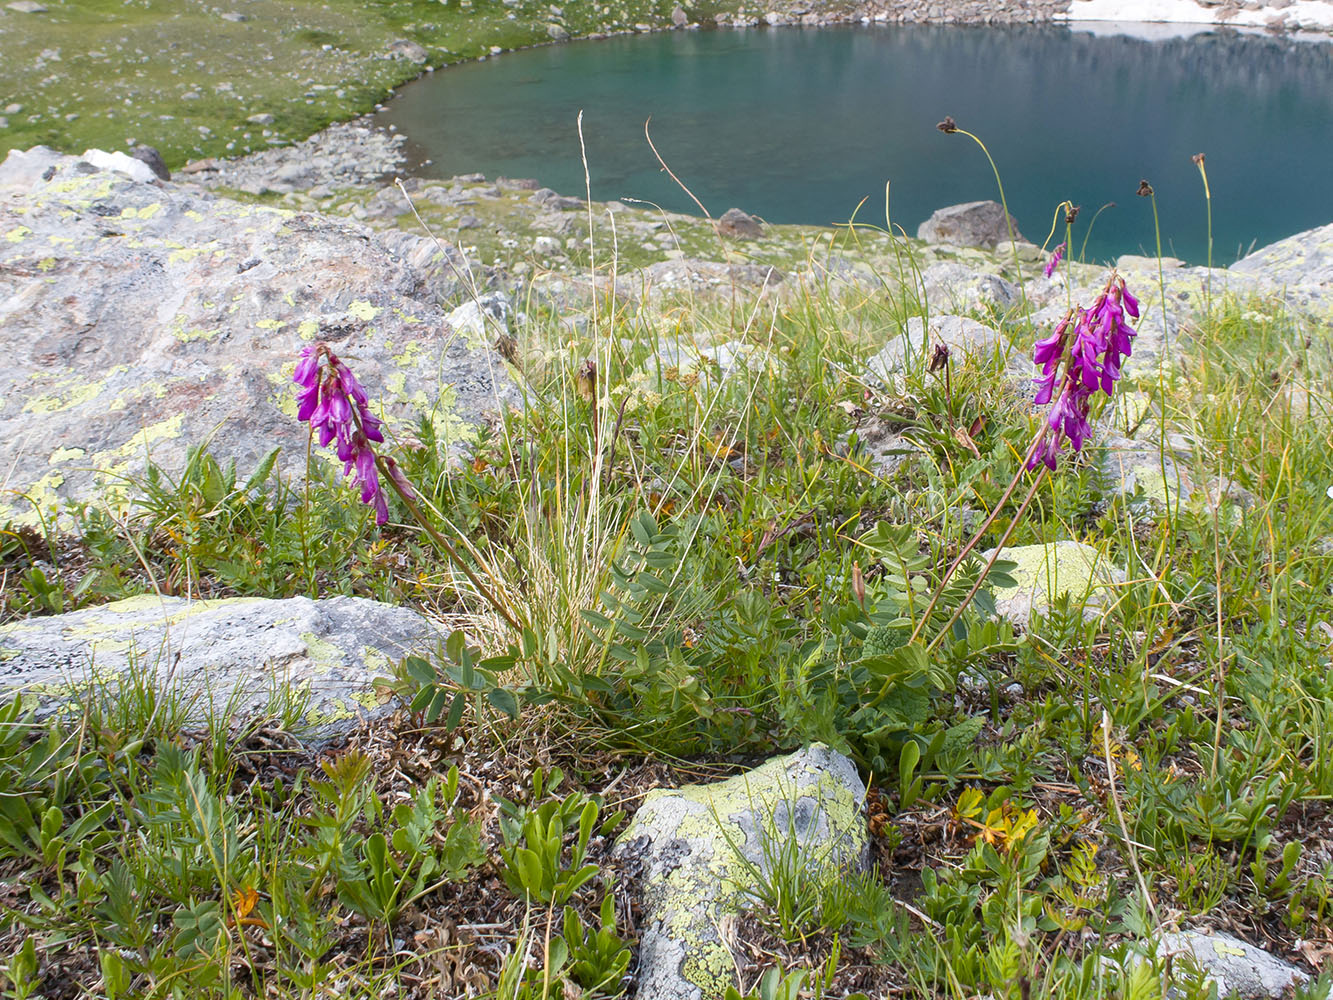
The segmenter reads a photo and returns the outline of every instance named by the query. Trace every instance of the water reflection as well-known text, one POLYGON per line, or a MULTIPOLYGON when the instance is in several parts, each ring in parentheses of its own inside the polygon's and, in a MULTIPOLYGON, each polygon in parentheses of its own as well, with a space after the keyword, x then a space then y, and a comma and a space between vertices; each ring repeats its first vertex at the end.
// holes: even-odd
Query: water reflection
POLYGON ((534 177, 564 193, 582 193, 584 180, 574 119, 582 108, 594 198, 635 197, 685 211, 693 206, 659 170, 642 134, 647 117, 658 149, 713 212, 737 205, 777 223, 846 221, 865 197, 861 217, 884 221, 884 181, 892 179, 893 219, 911 232, 936 206, 995 196, 994 180, 981 153, 963 137, 939 134, 933 125, 946 114, 985 138, 1000 167, 1012 208, 1026 236, 1040 243, 1061 198, 1085 205, 1084 221, 1105 201, 1118 203, 1097 221, 1088 254, 1104 256, 1153 246, 1151 211, 1133 192, 1145 176, 1157 189, 1167 250, 1196 261, 1205 255, 1204 204, 1191 153, 1206 151, 1214 205, 1215 260, 1229 261, 1254 242, 1266 243, 1333 218, 1333 45, 1215 32, 1159 41, 1123 36, 1103 37, 1057 26, 991 27, 886 26, 866 29, 766 30, 673 33, 549 47, 448 69, 404 89, 381 118, 405 131, 438 177, 468 171, 534 177))

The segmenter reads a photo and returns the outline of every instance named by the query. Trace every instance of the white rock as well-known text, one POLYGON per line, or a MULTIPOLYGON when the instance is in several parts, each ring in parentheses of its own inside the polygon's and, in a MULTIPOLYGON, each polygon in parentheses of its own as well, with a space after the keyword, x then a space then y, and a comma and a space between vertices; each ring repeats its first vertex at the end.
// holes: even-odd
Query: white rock
POLYGON ((994 329, 968 317, 947 314, 931 317, 928 323, 920 317, 911 317, 902 332, 867 362, 868 378, 891 386, 900 385, 903 373, 910 367, 922 371, 929 364, 935 344, 942 344, 950 350, 954 363, 959 363, 966 357, 985 359, 997 353, 1007 353, 1008 348, 1003 337, 994 329))
POLYGON ((81 158, 99 169, 112 170, 123 174, 140 183, 148 183, 156 181, 157 177, 146 163, 125 153, 117 151, 111 152, 95 149, 85 150, 81 158))

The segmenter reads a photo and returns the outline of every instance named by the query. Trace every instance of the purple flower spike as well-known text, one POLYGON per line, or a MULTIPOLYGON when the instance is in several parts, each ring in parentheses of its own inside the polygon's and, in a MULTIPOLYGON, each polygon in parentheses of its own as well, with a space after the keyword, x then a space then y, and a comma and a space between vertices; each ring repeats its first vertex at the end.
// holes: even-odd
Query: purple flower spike
MULTIPOLYGON (((383 423, 370 411, 368 396, 352 372, 324 342, 303 347, 292 380, 299 386, 297 414, 299 420, 309 423, 322 448, 335 443, 337 458, 344 463, 344 474, 360 487, 360 500, 374 507, 377 525, 388 521, 388 509, 377 465, 377 456, 371 443, 384 443, 383 423)), ((409 495, 413 495, 409 482, 391 458, 384 459, 390 478, 409 495)))
POLYGON ((1050 278, 1060 264, 1066 249, 1066 243, 1062 243, 1056 246, 1050 258, 1045 265, 1043 271, 1044 277, 1050 278))
MULTIPOLYGON (((1113 272, 1091 309, 1078 308, 1057 326, 1053 334, 1035 344, 1034 361, 1043 374, 1033 382, 1039 387, 1034 402, 1039 406, 1054 402, 1047 416, 1047 426, 1025 463, 1029 470, 1043 464, 1054 470, 1066 438, 1074 451, 1079 451, 1091 435, 1090 406, 1098 389, 1111 397, 1116 382, 1121 378, 1123 358, 1129 356, 1136 331, 1126 321, 1126 314, 1135 319, 1139 314, 1139 302, 1126 290, 1124 280, 1113 272), (1072 344, 1069 332, 1072 323, 1072 344)), ((1061 244, 1048 267, 1048 277, 1064 248, 1061 244)))

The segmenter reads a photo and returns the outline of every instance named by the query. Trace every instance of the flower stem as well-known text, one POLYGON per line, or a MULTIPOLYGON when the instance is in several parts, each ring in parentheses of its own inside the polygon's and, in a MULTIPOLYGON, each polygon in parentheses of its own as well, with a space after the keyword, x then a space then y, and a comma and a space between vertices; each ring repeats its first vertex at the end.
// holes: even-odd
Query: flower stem
POLYGON ((987 517, 948 567, 908 641, 910 643, 915 641, 926 626, 949 580, 964 560, 972 551, 997 517, 1000 511, 1015 491, 1026 467, 1026 462, 1034 453, 1044 440, 1050 429, 1048 424, 1043 423, 1041 431, 1036 435, 1025 456, 1024 461, 987 517))
POLYGON ((515 630, 521 632, 522 627, 505 606, 481 581, 463 559, 455 547, 426 518, 415 500, 390 472, 382 456, 376 455, 376 461, 382 480, 389 483, 417 522, 432 540, 464 574, 482 598, 515 630))
POLYGON ((1019 260, 1017 245, 1012 218, 1007 207, 1007 201, 1000 173, 994 160, 985 144, 979 137, 965 129, 955 128, 956 131, 969 137, 980 147, 990 163, 995 177, 1011 245, 1017 277, 1025 309, 1030 320, 1031 305, 1028 301, 1022 267, 1019 260))
POLYGON ((977 580, 949 619, 926 648, 927 653, 937 646, 971 602, 985 581, 1007 542, 1035 496, 1037 490, 1045 476, 1047 469, 1043 466, 1034 479, 1025 497, 1006 530, 997 543, 992 554, 984 566, 977 580))
POLYGON ((1204 188, 1207 222, 1207 269, 1206 290, 1207 310, 1210 320, 1212 306, 1211 283, 1211 273, 1213 265, 1213 247, 1211 201, 1210 187, 1206 170, 1204 153, 1198 153, 1193 158, 1201 175, 1204 188))

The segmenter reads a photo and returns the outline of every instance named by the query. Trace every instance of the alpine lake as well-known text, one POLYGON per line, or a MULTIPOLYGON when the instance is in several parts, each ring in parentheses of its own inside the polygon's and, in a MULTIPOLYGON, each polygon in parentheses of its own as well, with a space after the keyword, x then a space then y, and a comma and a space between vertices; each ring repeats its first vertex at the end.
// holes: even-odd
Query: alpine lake
MULTIPOLYGON (((447 68, 404 87, 377 119, 406 133, 417 172, 440 178, 465 173, 534 178, 564 194, 585 194, 585 161, 593 198, 647 201, 673 211, 699 211, 686 193, 661 169, 647 136, 669 167, 714 216, 735 205, 772 223, 894 225, 911 235, 934 208, 998 196, 995 176, 982 151, 964 135, 941 133, 935 125, 948 115, 987 144, 1024 237, 1043 243, 1065 198, 1081 208, 1071 250, 1092 260, 1157 250, 1152 204, 1136 194, 1145 178, 1156 191, 1163 252, 1200 264, 1208 258, 1208 201, 1194 154, 1204 152, 1211 200, 1214 263, 1227 264, 1252 249, 1333 218, 1333 46, 1325 42, 1158 25, 1129 26, 1035 26, 876 26, 856 28, 708 30, 649 34, 541 47, 447 68)), ((1051 242, 1063 239, 1062 220, 1051 242)))

